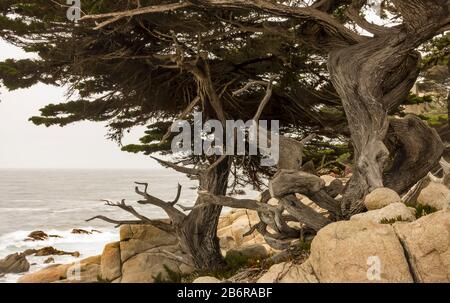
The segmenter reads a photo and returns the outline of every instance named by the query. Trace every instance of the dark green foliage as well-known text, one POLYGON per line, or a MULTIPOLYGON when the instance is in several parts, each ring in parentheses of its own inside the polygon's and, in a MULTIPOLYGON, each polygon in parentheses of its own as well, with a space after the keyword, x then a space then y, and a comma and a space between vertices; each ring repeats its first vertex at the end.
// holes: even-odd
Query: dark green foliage
POLYGON ((311 245, 312 241, 304 240, 300 240, 298 246, 299 251, 301 252, 310 253, 311 249, 311 245))
POLYGON ((429 42, 424 45, 422 51, 426 53, 423 59, 422 65, 427 68, 437 65, 442 65, 446 66, 450 57, 450 33, 446 33, 436 37, 429 42))
POLYGON ((419 217, 425 216, 438 211, 437 209, 431 206, 419 204, 417 204, 415 208, 416 210, 416 218, 421 218, 419 217))
MULTIPOLYGON (((168 123, 184 110, 199 93, 195 77, 185 68, 175 68, 175 54, 187 61, 206 53, 213 86, 220 98, 227 119, 245 120, 252 118, 265 93, 263 87, 254 87, 239 95, 232 94, 251 80, 267 80, 270 75, 276 80, 272 97, 260 119, 280 121, 282 133, 296 134, 300 139, 313 132, 323 137, 323 146, 309 147, 305 161, 312 160, 316 165, 339 174, 353 155, 346 146, 350 136, 342 104, 328 77, 327 58, 323 52, 297 37, 296 32, 305 30, 303 21, 292 18, 275 21, 267 17, 267 13, 235 9, 205 9, 196 6, 167 13, 144 14, 112 23, 101 30, 94 30, 95 22, 91 20, 74 24, 66 19, 66 8, 48 0, 21 1, 17 0, 5 0, 0 2, 0 37, 28 51, 38 53, 38 60, 6 60, 0 63, 0 83, 11 90, 29 87, 37 83, 42 83, 69 87, 67 100, 49 100, 50 104, 42 109, 40 115, 30 119, 34 124, 49 126, 56 125, 63 126, 80 121, 107 122, 109 139, 120 142, 124 133, 133 126, 151 126, 139 143, 123 146, 124 151, 147 154, 169 151, 168 142, 158 144, 161 137, 167 130, 168 123), (258 28, 257 33, 241 28, 247 26, 258 28), (156 120, 167 124, 152 128, 156 120)), ((238 182, 262 185, 258 175, 270 176, 271 171, 259 165, 259 157, 246 157, 234 161, 236 170, 242 170, 245 176, 238 182)), ((81 2, 83 13, 90 14, 114 12, 135 8, 136 4, 127 0, 110 1, 86 0, 81 2)), ((338 1, 325 9, 341 22, 349 22, 344 12, 351 1, 338 1)), ((206 96, 198 106, 207 119, 216 118, 216 114, 206 96)), ((167 4, 162 0, 140 0, 141 6, 167 4)), ((383 3, 383 11, 394 11, 390 3, 383 3)), ((405 102, 419 102, 418 98, 408 98, 405 102)))
POLYGON ((183 274, 178 271, 175 271, 171 269, 165 264, 163 265, 165 273, 160 272, 158 275, 153 277, 154 281, 154 283, 182 283, 185 276, 188 276, 183 274))
MULTIPOLYGON (((342 107, 335 91, 327 77, 326 59, 322 53, 298 41, 291 35, 279 35, 297 26, 300 21, 292 20, 275 23, 276 32, 266 31, 261 34, 240 30, 236 23, 254 23, 263 28, 271 23, 264 14, 256 14, 245 11, 205 10, 195 8, 173 12, 138 16, 114 23, 102 30, 93 30, 94 21, 80 22, 76 25, 66 19, 66 8, 58 6, 53 1, 36 0, 26 4, 18 0, 4 0, 0 5, 0 37, 30 52, 38 52, 38 60, 7 60, 0 63, 0 82, 9 89, 27 88, 39 82, 68 87, 68 100, 59 100, 41 109, 41 114, 30 119, 34 124, 49 126, 55 125, 64 126, 81 120, 107 122, 110 139, 120 142, 125 131, 134 126, 151 125, 140 143, 123 146, 124 151, 149 154, 160 151, 167 152, 171 146, 166 142, 158 144, 169 124, 197 95, 197 84, 192 74, 184 69, 167 67, 175 65, 167 54, 173 54, 177 46, 185 58, 191 58, 200 52, 206 52, 209 56, 208 62, 214 87, 220 95, 223 107, 228 119, 247 121, 253 116, 265 92, 262 87, 254 87, 239 95, 233 95, 234 91, 241 88, 251 79, 267 80, 267 74, 275 75, 276 83, 271 101, 264 111, 261 119, 280 120, 283 133, 309 134, 313 128, 316 133, 334 137, 338 136, 346 122, 342 107), (155 121, 165 121, 163 125, 154 128, 155 121), (180 37, 176 42, 172 38, 174 32, 180 37)), ((82 0, 82 8, 85 13, 104 13, 134 8, 129 0, 109 1, 82 0)), ((272 173, 265 168, 259 167, 259 157, 249 157, 235 162, 238 169, 244 171, 244 184, 251 179, 256 187, 261 184, 257 176, 272 173)), ((205 99, 198 107, 208 119, 215 118, 215 113, 205 99)), ((154 5, 168 2, 159 0, 141 0, 141 5, 154 5)))
POLYGON ((206 275, 210 275, 215 277, 219 279, 226 279, 232 276, 237 273, 241 269, 250 267, 255 268, 259 268, 263 265, 264 261, 262 259, 245 256, 238 252, 234 253, 228 253, 224 259, 226 265, 221 269, 215 270, 214 272, 206 273, 206 275))
POLYGON ((447 124, 448 119, 448 115, 444 114, 425 114, 423 115, 419 115, 420 118, 425 121, 431 126, 434 127, 441 126, 447 124))
POLYGON ((399 217, 389 219, 385 218, 380 221, 381 224, 393 224, 397 222, 409 222, 408 220, 404 220, 401 216, 397 216, 399 217))
POLYGON ((427 103, 433 102, 433 97, 429 95, 419 96, 415 94, 411 93, 408 96, 407 100, 405 101, 404 105, 413 105, 427 103))
POLYGON ((140 144, 132 144, 121 147, 123 151, 135 153, 143 153, 147 155, 157 152, 170 152, 171 148, 171 142, 170 140, 172 136, 163 142, 161 142, 165 134, 170 127, 172 122, 165 122, 163 121, 154 123, 148 126, 144 136, 140 140, 140 144))
POLYGON ((316 168, 323 174, 332 172, 339 175, 343 174, 346 166, 349 165, 352 157, 351 151, 347 143, 336 143, 324 141, 313 141, 312 143, 307 145, 304 150, 305 157, 303 162, 313 161, 316 168))

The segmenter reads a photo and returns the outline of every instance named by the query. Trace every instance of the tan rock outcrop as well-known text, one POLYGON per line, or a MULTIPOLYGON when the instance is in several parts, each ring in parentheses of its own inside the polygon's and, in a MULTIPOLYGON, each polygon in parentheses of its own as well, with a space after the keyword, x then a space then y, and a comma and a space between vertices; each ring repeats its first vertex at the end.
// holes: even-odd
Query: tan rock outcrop
POLYGON ((353 221, 359 220, 360 221, 370 221, 376 223, 382 223, 383 220, 397 220, 413 222, 416 219, 415 214, 415 210, 408 207, 402 203, 393 203, 380 209, 373 210, 363 213, 355 215, 350 218, 353 221))
POLYGON ((430 206, 437 209, 437 210, 441 210, 446 209, 450 207, 450 189, 445 186, 444 184, 431 182, 429 185, 422 190, 417 199, 417 202, 420 204, 430 206))
POLYGON ((261 244, 250 244, 252 245, 248 245, 233 249, 227 251, 226 256, 239 255, 249 258, 264 259, 268 257, 268 252, 266 248, 266 247, 261 244))
POLYGON ((367 209, 369 210, 373 210, 380 209, 390 204, 395 203, 401 203, 402 201, 400 196, 396 192, 391 189, 387 188, 377 188, 368 194, 365 198, 364 203, 367 209))
POLYGON ((450 282, 450 211, 441 211, 423 217, 412 223, 395 223, 394 228, 404 247, 417 282, 450 282))
POLYGON ((122 263, 124 262, 133 256, 153 248, 161 246, 174 245, 178 243, 177 237, 173 234, 168 233, 157 228, 151 225, 123 225, 120 229, 120 250, 122 263))
POLYGON ((102 279, 108 281, 112 281, 116 279, 121 276, 121 263, 120 242, 113 242, 115 243, 110 243, 105 246, 103 252, 101 256, 101 275, 102 279))
POLYGON ((328 225, 320 230, 312 242, 309 261, 314 270, 315 275, 320 282, 413 282, 402 246, 391 225, 377 224, 367 221, 342 221, 328 225), (372 274, 372 270, 379 269, 378 273, 372 274))
POLYGON ((265 274, 258 279, 257 283, 317 283, 318 281, 314 274, 310 263, 307 261, 302 264, 294 264, 290 262, 285 262, 273 265, 265 274))
POLYGON ((57 264, 51 265, 37 272, 26 275, 22 277, 18 280, 18 283, 42 283, 63 282, 82 283, 97 282, 100 271, 101 256, 93 256, 71 264, 63 264, 65 265, 57 264))
POLYGON ((67 278, 67 271, 71 264, 63 264, 65 265, 58 264, 54 264, 56 265, 51 265, 37 272, 26 275, 22 277, 18 280, 18 283, 49 283, 65 279, 67 278))
POLYGON ((123 264, 122 271, 121 283, 152 283, 158 276, 163 279, 167 278, 167 272, 166 267, 172 271, 184 274, 190 273, 194 270, 192 267, 180 262, 175 258, 162 252, 156 251, 143 252, 132 257, 123 264))
POLYGON ((261 244, 265 243, 263 237, 257 232, 245 237, 243 235, 251 229, 251 227, 259 222, 259 217, 255 211, 245 210, 239 210, 237 211, 233 211, 221 217, 219 221, 217 234, 220 240, 221 247, 224 252, 236 248, 246 245, 257 244, 261 244))

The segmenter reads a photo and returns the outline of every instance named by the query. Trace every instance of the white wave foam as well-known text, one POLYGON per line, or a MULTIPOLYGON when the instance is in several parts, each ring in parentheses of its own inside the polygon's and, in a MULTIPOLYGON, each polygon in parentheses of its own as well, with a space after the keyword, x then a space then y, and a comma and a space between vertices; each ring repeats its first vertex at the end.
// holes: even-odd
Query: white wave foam
MULTIPOLYGON (((31 231, 18 231, 0 236, 0 260, 10 254, 18 252, 22 252, 28 249, 37 249, 50 246, 60 250, 71 252, 76 251, 80 252, 80 258, 75 258, 71 256, 52 256, 58 264, 70 263, 87 257, 101 254, 105 244, 119 240, 119 234, 117 230, 102 230, 102 233, 93 233, 89 235, 81 234, 72 234, 70 230, 57 230, 53 229, 44 231, 49 235, 57 235, 63 238, 55 238, 51 237, 43 241, 24 241, 31 231)), ((40 257, 30 256, 26 258, 30 264, 36 263, 30 267, 28 274, 39 270, 49 265, 43 263, 48 257, 40 257)), ((8 274, 4 277, 0 278, 0 282, 15 282, 22 275, 8 274)), ((89 231, 96 228, 82 228, 89 231)))

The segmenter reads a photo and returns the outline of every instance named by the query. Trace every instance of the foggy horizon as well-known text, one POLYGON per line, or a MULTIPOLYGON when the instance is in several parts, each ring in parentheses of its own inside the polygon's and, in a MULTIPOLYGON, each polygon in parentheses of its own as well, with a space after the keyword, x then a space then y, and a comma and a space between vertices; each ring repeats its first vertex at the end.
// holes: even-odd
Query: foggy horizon
MULTIPOLYGON (((123 152, 118 145, 105 137, 107 130, 104 123, 90 122, 80 122, 62 127, 55 126, 49 127, 35 125, 27 119, 39 114, 39 109, 50 103, 58 103, 66 100, 64 87, 58 87, 42 84, 38 84, 28 89, 20 89, 13 91, 9 91, 0 86, 0 169, 151 169, 162 168, 148 156, 123 152)), ((33 54, 26 53, 19 48, 0 40, 0 60, 11 58, 16 59, 33 58, 33 54)), ((124 143, 136 143, 143 133, 143 129, 135 129, 123 139, 124 143)))

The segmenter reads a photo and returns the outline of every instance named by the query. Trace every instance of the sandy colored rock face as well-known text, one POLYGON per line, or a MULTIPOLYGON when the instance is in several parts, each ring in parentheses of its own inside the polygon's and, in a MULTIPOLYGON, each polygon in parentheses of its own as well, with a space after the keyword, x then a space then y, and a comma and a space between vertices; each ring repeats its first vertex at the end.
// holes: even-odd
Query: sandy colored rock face
POLYGON ((121 276, 121 261, 120 246, 120 242, 115 242, 113 243, 107 244, 104 248, 101 258, 101 275, 102 279, 108 281, 112 281, 116 279, 121 276))
POLYGON ((350 220, 357 221, 355 220, 362 221, 370 221, 376 223, 381 223, 382 220, 385 219, 389 220, 401 218, 401 220, 406 221, 412 222, 416 219, 415 215, 415 211, 414 211, 402 203, 393 203, 380 209, 370 211, 352 216, 350 220))
POLYGON ((325 186, 329 186, 336 178, 332 176, 328 175, 322 175, 319 177, 325 181, 325 186))
POLYGON ((317 283, 318 281, 314 275, 310 264, 307 260, 306 262, 300 265, 289 262, 285 262, 277 264, 271 267, 263 276, 258 279, 257 283, 317 283))
POLYGON ((300 265, 293 265, 281 279, 280 282, 285 283, 317 283, 318 281, 314 274, 311 264, 307 261, 300 265))
POLYGON ((369 193, 365 198, 364 203, 367 209, 369 210, 373 210, 380 209, 390 204, 395 203, 400 203, 402 202, 401 198, 396 192, 391 189, 387 188, 378 188, 369 193))
POLYGON ((95 264, 100 265, 101 263, 101 255, 97 255, 99 256, 92 256, 84 259, 80 261, 80 264, 95 264))
POLYGON ((392 226, 383 224, 375 224, 371 222, 363 221, 342 221, 331 224, 320 230, 312 243, 311 250, 310 263, 314 270, 315 275, 320 282, 413 282, 403 250, 402 246, 396 235, 392 226), (378 271, 379 275, 375 275, 378 271))
POLYGON ((439 210, 445 209, 450 206, 450 190, 443 184, 431 182, 426 188, 424 188, 421 192, 418 197, 417 201, 419 204, 426 205, 433 207, 439 210))
POLYGON ((163 245, 170 245, 174 240, 175 236, 159 229, 151 225, 123 225, 120 229, 120 241, 126 241, 131 239, 151 242, 154 246, 163 245))
POLYGON ((263 259, 268 257, 268 253, 266 247, 260 244, 253 244, 251 245, 243 246, 239 248, 233 249, 228 251, 226 255, 228 256, 235 255, 241 255, 246 257, 251 258, 263 259))
POLYGON ((271 266, 267 272, 257 280, 257 283, 277 283, 281 277, 285 275, 291 265, 291 263, 287 262, 282 262, 271 266))
POLYGON ((66 265, 52 265, 46 268, 35 273, 29 274, 22 277, 18 281, 18 283, 49 283, 65 279, 67 278, 67 270, 72 265, 68 264, 66 265))
POLYGON ((214 277, 209 276, 205 276, 203 277, 199 277, 192 282, 195 283, 220 283, 222 282, 218 279, 214 277))
POLYGON ((396 232, 407 252, 417 282, 450 282, 450 211, 441 211, 423 217, 412 223, 396 223, 394 226, 396 232))
POLYGON ((75 263, 62 265, 58 264, 51 265, 37 272, 23 276, 18 281, 18 283, 45 283, 62 282, 69 283, 67 282, 80 283, 97 282, 100 271, 101 256, 94 256, 82 260, 77 264, 75 263), (79 266, 77 270, 75 267, 79 266), (70 279, 68 281, 68 274, 70 279))
POLYGON ((80 280, 74 279, 69 279, 69 282, 74 283, 95 283, 99 281, 99 278, 101 274, 101 269, 100 265, 96 264, 87 264, 83 266, 81 266, 80 276, 80 280))
POLYGON ((162 254, 148 253, 142 253, 133 257, 123 264, 122 269, 122 274, 121 283, 149 283, 154 282, 155 279, 160 273, 162 278, 167 278, 167 273, 164 267, 164 264, 173 271, 184 273, 189 273, 193 271, 193 268, 167 257, 162 254))
POLYGON ((120 238, 121 240, 120 245, 121 261, 124 262, 133 256, 152 248, 168 245, 173 245, 179 242, 175 235, 170 234, 150 225, 123 225, 120 230, 120 238))
POLYGON ((221 249, 227 251, 231 249, 237 248, 245 245, 249 245, 257 243, 266 243, 260 234, 256 232, 251 235, 244 237, 243 236, 251 227, 259 222, 259 217, 255 211, 242 210, 238 210, 225 215, 220 218, 217 234, 220 240, 221 249))

